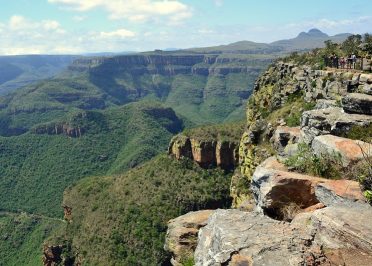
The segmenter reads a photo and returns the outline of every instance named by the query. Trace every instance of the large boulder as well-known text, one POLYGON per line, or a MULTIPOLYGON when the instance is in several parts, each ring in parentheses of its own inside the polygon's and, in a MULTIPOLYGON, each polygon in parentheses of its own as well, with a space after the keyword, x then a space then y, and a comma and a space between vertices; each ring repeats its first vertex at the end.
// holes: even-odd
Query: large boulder
POLYGON ((372 116, 359 114, 349 114, 344 112, 342 108, 325 108, 327 109, 312 110, 303 112, 301 119, 301 141, 310 144, 316 136, 325 135, 330 134, 338 136, 343 134, 348 131, 354 126, 368 126, 372 121, 372 116))
POLYGON ((251 189, 255 198, 257 206, 257 210, 277 219, 291 219, 291 216, 296 214, 286 213, 289 211, 298 212, 319 203, 319 201, 315 194, 315 188, 320 183, 328 182, 326 179, 285 171, 283 167, 278 167, 280 163, 274 163, 272 160, 269 164, 267 161, 257 167, 254 173, 251 185, 251 189), (294 209, 292 210, 287 210, 288 206, 294 209))
POLYGON ((372 156, 372 144, 366 143, 362 141, 348 139, 331 135, 323 135, 315 137, 312 143, 312 149, 315 154, 319 156, 325 156, 323 155, 334 157, 337 159, 339 158, 340 162, 346 167, 351 163, 364 159, 365 156, 372 156))
POLYGON ((343 108, 346 112, 353 113, 363 114, 372 115, 372 95, 369 95, 361 93, 351 93, 346 95, 346 96, 342 98, 342 104, 343 108))
POLYGON ((338 206, 328 207, 314 212, 311 217, 311 222, 316 233, 314 238, 315 242, 322 244, 325 250, 334 250, 328 254, 333 256, 327 256, 331 258, 338 253, 340 257, 334 262, 338 261, 338 264, 332 264, 335 265, 371 265, 372 257, 372 209, 369 205, 363 204, 355 204, 352 206, 338 206))
POLYGON ((290 220, 299 213, 314 210, 326 206, 330 206, 336 204, 350 204, 356 202, 366 202, 358 182, 349 180, 331 180, 288 171, 286 167, 275 159, 275 157, 270 157, 257 167, 252 180, 251 187, 256 203, 257 210, 277 219, 286 220, 290 220))
POLYGON ((208 221, 206 226, 201 229, 199 233, 198 243, 194 256, 196 266, 216 266, 227 265, 231 266, 244 265, 273 265, 277 266, 306 265, 311 266, 320 265, 369 266, 372 258, 372 208, 365 204, 355 204, 352 208, 348 206, 333 206, 307 213, 301 213, 290 223, 278 221, 254 212, 244 212, 236 210, 217 210, 213 212, 208 221))
POLYGON ((191 212, 171 220, 168 223, 168 227, 164 249, 172 254, 171 263, 175 266, 179 266, 183 265, 184 260, 193 257, 194 251, 196 247, 198 234, 200 228, 205 226, 209 217, 213 211, 211 210, 203 210, 201 211, 191 212))
POLYGON ((243 265, 301 265, 305 260, 305 251, 309 248, 305 245, 312 242, 312 236, 310 230, 305 227, 293 227, 288 223, 279 222, 268 217, 252 212, 244 212, 236 210, 216 210, 209 219, 207 226, 201 229, 199 234, 198 245, 195 252, 195 265, 200 266, 243 265))

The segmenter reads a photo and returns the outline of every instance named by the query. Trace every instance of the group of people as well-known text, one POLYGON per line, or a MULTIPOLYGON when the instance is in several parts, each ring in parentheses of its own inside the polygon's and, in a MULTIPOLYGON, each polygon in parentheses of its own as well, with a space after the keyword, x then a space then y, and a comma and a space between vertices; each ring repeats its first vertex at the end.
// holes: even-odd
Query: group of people
POLYGON ((356 69, 357 58, 355 54, 352 54, 347 57, 339 57, 335 54, 330 55, 332 56, 325 57, 325 65, 328 67, 346 69, 356 69))

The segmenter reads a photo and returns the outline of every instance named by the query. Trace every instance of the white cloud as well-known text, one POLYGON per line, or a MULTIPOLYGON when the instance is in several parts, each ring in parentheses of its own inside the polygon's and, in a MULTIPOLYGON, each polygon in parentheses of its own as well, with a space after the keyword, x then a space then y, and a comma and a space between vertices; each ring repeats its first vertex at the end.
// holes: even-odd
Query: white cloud
POLYGON ((100 34, 99 36, 103 38, 130 38, 135 36, 136 34, 133 32, 126 29, 118 29, 118 30, 110 32, 100 32, 100 34))
POLYGON ((59 4, 65 7, 78 11, 83 12, 91 10, 95 8, 102 8, 109 13, 109 18, 118 20, 125 19, 134 22, 145 22, 151 20, 157 20, 162 18, 169 19, 171 22, 184 20, 192 16, 192 12, 190 7, 176 0, 49 0, 47 2, 59 4))
POLYGON ((18 15, 13 15, 7 22, 0 24, 0 30, 1 34, 0 43, 0 55, 29 54, 72 54, 88 52, 107 51, 116 51, 124 49, 129 50, 134 50, 128 47, 130 43, 138 41, 136 40, 137 33, 125 28, 121 28, 111 31, 92 31, 84 33, 78 32, 69 32, 64 29, 57 20, 42 20, 38 21, 29 19, 18 15))
POLYGON ((11 31, 16 31, 37 30, 42 30, 55 32, 61 34, 65 32, 61 27, 61 26, 58 21, 52 20, 45 20, 39 21, 37 22, 28 20, 24 17, 19 15, 13 15, 9 20, 6 26, 5 24, 4 27, 11 31))

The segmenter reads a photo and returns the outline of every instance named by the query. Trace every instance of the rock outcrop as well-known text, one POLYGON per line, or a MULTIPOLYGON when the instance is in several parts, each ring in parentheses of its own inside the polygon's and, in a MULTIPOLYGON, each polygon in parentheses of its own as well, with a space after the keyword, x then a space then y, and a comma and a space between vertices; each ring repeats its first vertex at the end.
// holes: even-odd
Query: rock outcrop
MULTIPOLYGON (((310 67, 280 62, 271 67, 256 82, 253 94, 249 100, 247 114, 247 125, 239 144, 239 161, 240 171, 233 176, 230 190, 233 197, 233 207, 241 209, 219 210, 213 211, 205 225, 198 232, 198 242, 194 256, 196 266, 247 265, 305 265, 309 266, 324 265, 366 266, 371 264, 372 256, 372 223, 372 207, 368 204, 359 182, 352 180, 333 180, 294 171, 304 171, 320 174, 325 173, 295 167, 288 163, 288 158, 309 163, 317 161, 326 156, 335 156, 342 163, 336 167, 340 174, 351 174, 344 170, 348 167, 353 171, 357 171, 360 161, 372 156, 372 147, 370 143, 344 138, 357 130, 356 136, 368 131, 372 120, 370 93, 372 75, 337 71, 314 70, 310 67), (295 126, 286 126, 287 121, 295 126), (290 169, 281 162, 291 165, 290 169), (242 182, 245 178, 249 184, 242 182), (250 207, 243 209, 244 204, 250 207), (247 189, 241 189, 245 185, 247 189)), ((354 177, 364 177, 364 172, 354 173, 354 177)), ((176 157, 183 152, 174 152, 176 157)))
POLYGON ((369 222, 372 217, 371 207, 356 204, 352 209, 344 206, 328 207, 309 213, 301 213, 290 223, 277 221, 253 212, 244 212, 236 210, 216 210, 210 217, 207 225, 200 230, 198 245, 195 252, 195 265, 200 266, 243 265, 294 265, 359 265, 368 266, 372 257, 372 241, 370 232, 372 228, 369 222), (246 264, 236 263, 241 262, 246 264))
POLYGON ((191 212, 176 218, 168 222, 168 227, 164 249, 172 254, 171 263, 175 266, 182 266, 185 261, 190 258, 193 258, 193 255, 196 248, 199 230, 206 225, 209 217, 213 211, 211 210, 205 210, 201 211, 191 212))
POLYGON ((61 257, 63 250, 63 246, 61 245, 53 246, 49 246, 45 245, 43 248, 43 254, 42 258, 43 264, 45 266, 55 266, 60 265, 60 264, 62 261, 62 257, 61 257))
POLYGON ((168 150, 170 154, 175 156, 175 158, 180 159, 183 157, 188 158, 198 163, 202 167, 206 168, 213 167, 220 167, 223 169, 233 169, 238 163, 238 142, 220 141, 210 140, 210 141, 194 139, 181 135, 179 135, 172 139, 168 150))
POLYGON ((210 126, 193 129, 188 132, 181 133, 175 136, 171 141, 169 145, 168 152, 169 154, 174 156, 178 160, 184 157, 194 161, 204 168, 215 167, 220 167, 226 170, 233 170, 238 164, 239 157, 238 154, 239 142, 243 129, 242 125, 233 125, 227 124, 221 127, 210 126))
POLYGON ((314 110, 303 112, 301 120, 302 140, 306 143, 311 143, 316 136, 331 134, 334 135, 339 136, 350 130, 354 126, 358 126, 365 127, 372 123, 372 116, 367 115, 363 114, 348 114, 344 112, 342 108, 328 108, 324 109, 314 110))
POLYGON ((346 168, 349 164, 354 163, 365 158, 365 157, 372 156, 372 144, 366 143, 362 141, 348 139, 335 136, 331 135, 324 135, 315 137, 312 143, 312 149, 314 153, 319 156, 325 155, 338 158, 342 163, 346 168))
POLYGON ((365 114, 372 115, 372 95, 370 95, 359 93, 351 93, 346 95, 346 96, 342 98, 342 102, 343 108, 346 112, 353 113, 365 114))

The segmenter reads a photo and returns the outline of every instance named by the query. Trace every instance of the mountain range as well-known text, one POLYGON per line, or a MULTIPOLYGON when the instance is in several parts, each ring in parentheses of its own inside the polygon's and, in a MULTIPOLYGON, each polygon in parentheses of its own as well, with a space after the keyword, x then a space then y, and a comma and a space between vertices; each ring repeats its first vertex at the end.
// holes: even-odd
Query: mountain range
MULTIPOLYGON (((80 57, 110 57, 136 53, 125 51, 114 53, 105 52, 76 55, 33 55, 11 56, 0 56, 0 95, 3 95, 15 89, 32 83, 38 80, 52 77, 66 69, 74 60, 80 57)), ((174 48, 163 50, 166 52, 178 52, 212 54, 237 53, 244 54, 266 54, 275 57, 291 52, 309 50, 318 47, 322 47, 327 39, 336 42, 341 42, 351 35, 347 33, 330 36, 316 29, 312 29, 307 32, 302 32, 295 38, 286 40, 282 40, 267 44, 265 43, 257 43, 249 41, 242 41, 226 45, 222 45, 213 47, 196 48, 181 50, 174 48)))

